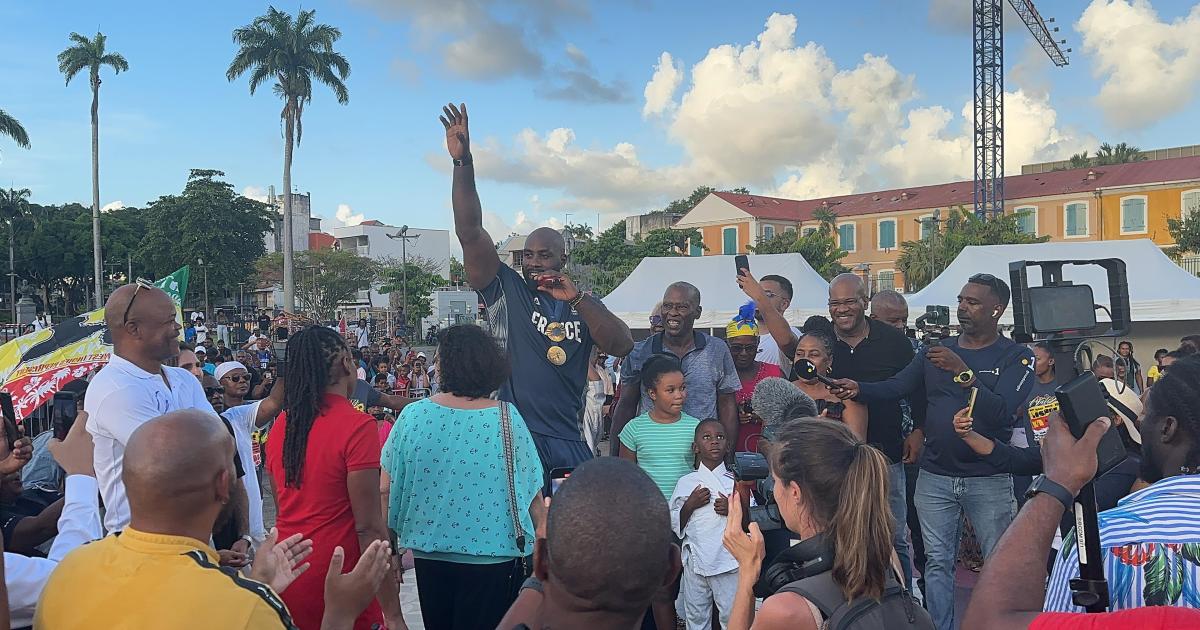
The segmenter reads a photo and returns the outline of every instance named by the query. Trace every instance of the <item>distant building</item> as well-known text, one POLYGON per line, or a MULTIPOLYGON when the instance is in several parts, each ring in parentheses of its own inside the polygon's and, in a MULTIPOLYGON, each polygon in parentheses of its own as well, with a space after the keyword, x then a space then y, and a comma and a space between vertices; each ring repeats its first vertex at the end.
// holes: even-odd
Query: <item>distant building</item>
POLYGON ((630 216, 625 219, 626 241, 632 241, 639 237, 645 237, 651 230, 666 228, 672 228, 686 214, 673 212, 657 212, 645 214, 630 216))
MULTIPOLYGON (((399 227, 384 224, 371 219, 357 225, 336 227, 332 235, 336 241, 334 247, 379 261, 388 260, 399 264, 405 254, 409 263, 419 258, 434 264, 436 272, 444 278, 448 278, 450 274, 450 243, 448 230, 435 229, 409 228, 407 245, 402 248, 402 239, 388 237, 401 231, 399 227)), ((360 291, 355 301, 347 304, 348 308, 387 307, 390 303, 389 298, 377 290, 381 287, 377 285, 368 290, 360 291)))
MULTIPOLYGON (((318 232, 320 228, 320 219, 312 217, 311 210, 311 193, 292 193, 292 223, 293 251, 306 251, 309 246, 309 239, 308 235, 312 228, 313 221, 316 221, 318 232)), ((268 205, 275 209, 271 230, 265 236, 266 253, 279 253, 283 251, 283 221, 284 197, 275 195, 275 188, 271 186, 268 193, 268 205)))
POLYGON ((503 263, 516 270, 522 269, 522 253, 524 249, 527 235, 514 235, 509 236, 506 240, 501 243, 498 249, 498 253, 503 263))
POLYGON ((433 291, 430 297, 431 316, 424 319, 422 323, 422 332, 433 326, 443 328, 458 324, 467 324, 476 323, 479 311, 479 301, 478 294, 472 289, 468 287, 447 287, 433 291))

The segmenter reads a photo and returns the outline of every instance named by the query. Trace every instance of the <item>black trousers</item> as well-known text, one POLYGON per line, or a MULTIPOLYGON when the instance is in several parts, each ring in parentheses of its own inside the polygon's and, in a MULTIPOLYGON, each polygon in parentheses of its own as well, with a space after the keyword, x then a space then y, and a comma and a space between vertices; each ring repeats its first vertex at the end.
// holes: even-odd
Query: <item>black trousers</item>
POLYGON ((910 533, 913 554, 912 558, 914 566, 923 580, 926 567, 926 557, 920 522, 914 502, 915 489, 920 469, 919 464, 905 464, 906 484, 907 522, 910 533))
POLYGON ((496 627, 516 598, 524 577, 511 561, 492 564, 468 564, 438 561, 416 558, 415 565, 422 618, 427 630, 471 630, 496 627))

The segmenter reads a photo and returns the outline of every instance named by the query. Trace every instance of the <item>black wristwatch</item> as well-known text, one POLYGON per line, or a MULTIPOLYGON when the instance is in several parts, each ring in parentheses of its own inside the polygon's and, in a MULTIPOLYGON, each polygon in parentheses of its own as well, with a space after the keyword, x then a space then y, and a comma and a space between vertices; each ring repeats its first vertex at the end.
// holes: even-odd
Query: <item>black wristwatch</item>
POLYGON ((462 159, 452 159, 452 162, 455 167, 469 166, 473 164, 473 160, 472 155, 468 154, 462 159))
POLYGON ((1032 499, 1037 493, 1045 493, 1053 497, 1063 504, 1067 511, 1071 511, 1074 503, 1074 495, 1065 487, 1049 479, 1044 474, 1036 477, 1029 487, 1026 493, 1026 499, 1032 499))

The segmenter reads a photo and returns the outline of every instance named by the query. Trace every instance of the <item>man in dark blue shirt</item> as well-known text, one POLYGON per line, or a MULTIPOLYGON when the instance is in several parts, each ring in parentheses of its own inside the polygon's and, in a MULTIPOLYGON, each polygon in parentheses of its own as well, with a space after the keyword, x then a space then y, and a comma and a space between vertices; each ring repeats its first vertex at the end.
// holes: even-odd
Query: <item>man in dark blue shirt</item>
POLYGON ((921 523, 926 555, 926 604, 937 626, 945 630, 954 628, 954 568, 961 535, 961 519, 964 512, 973 525, 985 556, 991 552, 1017 512, 1011 475, 973 452, 955 433, 952 417, 967 406, 972 388, 977 391, 973 414, 974 430, 984 436, 1007 442, 1011 435, 1017 410, 1034 384, 1034 362, 1031 350, 999 335, 997 323, 1008 304, 1010 292, 1006 282, 989 274, 971 276, 959 295, 957 312, 962 334, 925 348, 910 365, 889 380, 861 384, 847 379, 837 381, 840 396, 864 401, 893 400, 924 390, 927 400, 924 451, 914 499, 921 523))
POLYGON ((582 437, 582 412, 588 367, 593 343, 610 356, 623 357, 634 347, 629 328, 599 301, 584 294, 561 271, 567 260, 563 235, 549 228, 539 228, 528 235, 522 254, 522 275, 501 262, 491 237, 482 226, 482 208, 475 184, 466 106, 445 106, 441 120, 445 128, 447 147, 454 163, 452 197, 455 231, 464 252, 464 265, 468 283, 479 292, 486 305, 489 328, 498 341, 507 351, 512 367, 510 378, 499 391, 500 399, 513 403, 521 414, 534 438, 545 472, 558 467, 572 467, 594 456, 582 437))

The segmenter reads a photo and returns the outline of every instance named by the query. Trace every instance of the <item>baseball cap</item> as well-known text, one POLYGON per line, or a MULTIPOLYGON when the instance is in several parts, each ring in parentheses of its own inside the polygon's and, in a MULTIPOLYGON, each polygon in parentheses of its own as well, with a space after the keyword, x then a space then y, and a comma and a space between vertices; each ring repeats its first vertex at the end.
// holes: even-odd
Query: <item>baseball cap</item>
POLYGON ((197 354, 202 353, 207 354, 207 349, 203 346, 197 346, 194 352, 197 354))

